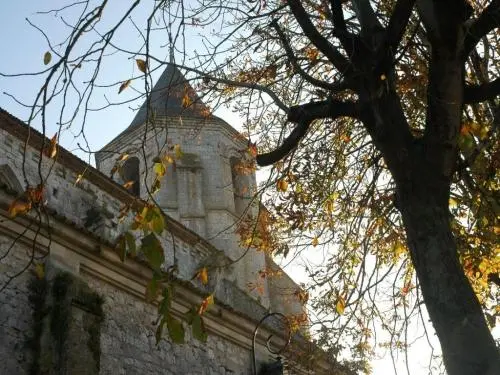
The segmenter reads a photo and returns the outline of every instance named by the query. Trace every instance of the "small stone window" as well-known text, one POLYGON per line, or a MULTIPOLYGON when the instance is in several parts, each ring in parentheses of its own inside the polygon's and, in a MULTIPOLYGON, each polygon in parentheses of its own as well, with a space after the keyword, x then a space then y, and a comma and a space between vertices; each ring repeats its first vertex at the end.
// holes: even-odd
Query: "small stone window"
POLYGON ((8 164, 2 164, 4 165, 0 165, 0 185, 4 185, 5 186, 12 191, 17 193, 21 193, 23 190, 23 188, 16 175, 8 164))
POLYGON ((140 196, 140 163, 138 157, 132 157, 127 159, 123 165, 121 169, 121 175, 124 183, 133 182, 133 183, 128 189, 130 193, 138 197, 140 196))

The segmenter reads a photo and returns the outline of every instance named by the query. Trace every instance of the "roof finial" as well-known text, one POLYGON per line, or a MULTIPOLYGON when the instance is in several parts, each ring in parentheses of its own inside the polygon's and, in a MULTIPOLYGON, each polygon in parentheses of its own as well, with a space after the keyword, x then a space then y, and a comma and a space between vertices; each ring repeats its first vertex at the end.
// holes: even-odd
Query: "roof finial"
POLYGON ((172 40, 172 36, 170 32, 169 33, 169 63, 172 64, 174 63, 174 45, 172 40))

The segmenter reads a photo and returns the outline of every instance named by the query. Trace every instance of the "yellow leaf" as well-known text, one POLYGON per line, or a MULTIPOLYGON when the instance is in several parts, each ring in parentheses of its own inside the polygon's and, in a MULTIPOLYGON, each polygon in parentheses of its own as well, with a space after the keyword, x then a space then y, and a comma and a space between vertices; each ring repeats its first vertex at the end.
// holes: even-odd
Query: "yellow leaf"
POLYGON ((49 156, 52 160, 57 154, 57 133, 51 138, 50 143, 49 156))
POLYGON ((319 241, 317 237, 314 237, 312 241, 312 246, 316 247, 319 243, 319 241))
POLYGON ((45 274, 45 265, 42 263, 38 263, 35 265, 35 269, 34 271, 37 278, 41 280, 42 279, 44 278, 45 274))
POLYGON ((153 169, 156 175, 160 178, 164 176, 166 172, 166 169, 164 164, 160 162, 161 163, 155 163, 153 167, 153 169))
POLYGON ((141 72, 146 73, 147 67, 147 65, 145 61, 141 59, 136 59, 136 63, 138 68, 141 72))
POLYGON ((341 296, 339 296, 339 297, 336 304, 336 310, 339 315, 341 315, 344 313, 345 307, 345 301, 343 297, 341 296))
POLYGON ((206 267, 202 267, 197 273, 196 276, 204 286, 208 284, 208 272, 206 267))
POLYGON ((458 204, 457 200, 453 198, 449 198, 449 207, 451 208, 455 208, 459 205, 458 204))
POLYGON ((52 57, 51 53, 48 51, 46 52, 45 53, 43 59, 44 65, 48 65, 51 61, 52 57))
POLYGON ((75 186, 76 185, 81 182, 81 181, 83 178, 83 174, 78 174, 77 178, 75 182, 75 186))
POLYGON ((126 153, 122 154, 121 154, 117 160, 117 162, 121 162, 127 160, 129 157, 130 156, 126 153))
POLYGON ((181 158, 183 154, 181 148, 182 147, 178 144, 176 144, 175 146, 174 144, 174 149, 175 157, 176 159, 180 159, 181 158))
POLYGON ((119 89, 118 94, 119 94, 124 90, 130 85, 131 80, 130 79, 126 81, 121 84, 119 89))
POLYGON ((281 179, 277 181, 277 190, 282 192, 286 192, 288 187, 288 182, 286 181, 287 180, 281 179))

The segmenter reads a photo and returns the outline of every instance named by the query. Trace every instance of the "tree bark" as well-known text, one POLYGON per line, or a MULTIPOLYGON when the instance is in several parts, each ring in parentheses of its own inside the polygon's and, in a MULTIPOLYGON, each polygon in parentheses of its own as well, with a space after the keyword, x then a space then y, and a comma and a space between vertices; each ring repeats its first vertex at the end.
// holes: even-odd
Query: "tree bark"
MULTIPOLYGON (((400 194, 403 198, 399 203, 408 239, 410 253, 418 278, 427 309, 441 344, 445 366, 449 375, 461 375, 500 374, 500 356, 486 322, 478 300, 460 265, 456 244, 451 231, 450 222, 451 218, 448 208, 448 202, 432 202, 433 191, 425 191, 421 184, 411 186, 411 194, 400 194)), ((426 179, 424 174, 420 179, 426 179)))

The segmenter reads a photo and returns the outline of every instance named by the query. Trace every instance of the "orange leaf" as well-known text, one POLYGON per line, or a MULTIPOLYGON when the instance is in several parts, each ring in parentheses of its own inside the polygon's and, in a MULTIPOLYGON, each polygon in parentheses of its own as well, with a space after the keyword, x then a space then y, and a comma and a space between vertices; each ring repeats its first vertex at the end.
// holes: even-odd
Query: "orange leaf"
POLYGON ((130 85, 131 80, 130 79, 126 81, 121 84, 119 89, 118 94, 119 94, 124 90, 130 85))
POLYGON ((339 315, 341 315, 344 313, 345 307, 345 301, 343 297, 341 296, 339 296, 339 297, 336 304, 336 310, 339 315))
POLYGON ((200 315, 204 314, 210 305, 214 304, 214 299, 213 294, 211 294, 205 298, 200 305, 199 309, 198 310, 198 315, 200 315))
POLYGON ((204 267, 197 272, 197 277, 203 285, 207 285, 208 283, 208 272, 206 267, 204 267))
POLYGON ((15 217, 19 214, 22 214, 28 212, 31 208, 31 203, 29 202, 24 202, 17 199, 15 199, 11 204, 9 207, 8 211, 11 217, 15 217))
POLYGON ((129 189, 134 183, 134 181, 127 181, 127 182, 123 184, 123 186, 125 189, 129 189))
POLYGON ((185 93, 182 99, 182 107, 185 108, 191 105, 193 101, 192 100, 189 96, 188 92, 185 92, 185 93))
POLYGON ((248 151, 253 158, 255 158, 256 157, 258 152, 257 153, 257 148, 256 144, 249 142, 249 144, 248 151))
POLYGON ((282 192, 286 192, 288 187, 288 182, 286 181, 287 180, 281 179, 277 181, 277 190, 282 192))
POLYGON ((147 65, 145 61, 141 59, 136 59, 136 63, 138 68, 141 72, 146 73, 147 67, 147 65))

